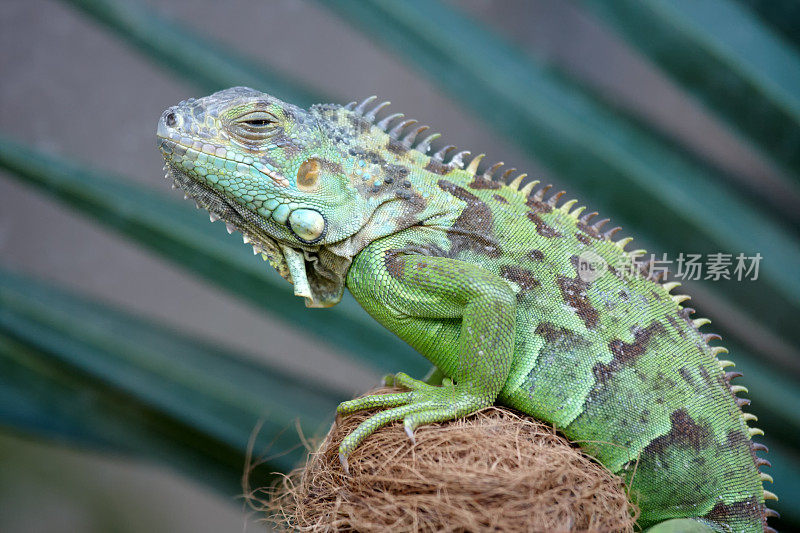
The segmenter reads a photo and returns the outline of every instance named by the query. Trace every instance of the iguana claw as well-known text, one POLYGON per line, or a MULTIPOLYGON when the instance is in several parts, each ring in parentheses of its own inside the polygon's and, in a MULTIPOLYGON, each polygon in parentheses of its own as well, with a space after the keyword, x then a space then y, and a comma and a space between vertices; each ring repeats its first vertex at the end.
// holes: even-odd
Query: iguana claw
POLYGON ((382 408, 386 409, 370 416, 344 438, 339 448, 340 456, 348 454, 366 438, 380 428, 394 421, 403 420, 405 431, 411 441, 415 444, 414 430, 421 425, 448 420, 469 414, 481 408, 491 404, 479 391, 466 385, 433 386, 402 373, 387 377, 387 383, 410 389, 411 392, 367 396, 344 402, 337 409, 337 415, 344 415, 366 409, 382 408))
POLYGON ((407 435, 411 441, 415 446, 416 442, 413 429, 407 425, 404 425, 404 428, 407 435))

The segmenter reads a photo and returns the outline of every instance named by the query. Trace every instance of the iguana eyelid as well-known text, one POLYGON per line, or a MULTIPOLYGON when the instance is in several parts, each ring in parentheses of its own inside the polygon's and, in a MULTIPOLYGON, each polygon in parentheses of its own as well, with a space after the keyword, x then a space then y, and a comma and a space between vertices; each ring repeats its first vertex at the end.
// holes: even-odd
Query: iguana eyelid
POLYGON ((249 145, 253 143, 261 143, 267 140, 275 134, 278 120, 272 113, 259 110, 250 112, 238 118, 231 121, 228 127, 229 131, 243 142, 249 145), (258 121, 265 121, 260 125, 258 121))
POLYGON ((241 124, 247 124, 251 122, 258 121, 264 121, 268 124, 277 123, 278 121, 277 117, 270 113, 265 111, 253 111, 242 116, 234 120, 234 123, 241 124))

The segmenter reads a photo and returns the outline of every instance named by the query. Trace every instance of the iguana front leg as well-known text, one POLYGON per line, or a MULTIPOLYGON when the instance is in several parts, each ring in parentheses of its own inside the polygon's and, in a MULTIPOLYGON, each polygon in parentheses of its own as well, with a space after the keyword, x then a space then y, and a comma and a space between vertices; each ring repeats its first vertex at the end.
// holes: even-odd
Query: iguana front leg
POLYGON ((357 256, 348 274, 347 285, 357 300, 377 320, 424 355, 452 380, 439 388, 399 373, 394 382, 412 390, 408 393, 370 396, 342 403, 336 411, 340 416, 367 408, 392 407, 369 418, 344 439, 340 447, 340 456, 344 459, 364 439, 383 425, 402 419, 407 432, 413 439, 413 430, 420 425, 457 418, 492 404, 506 382, 512 360, 514 347, 516 300, 513 290, 503 279, 473 264, 444 257, 433 257, 411 253, 402 247, 403 239, 398 235, 374 242, 357 256))

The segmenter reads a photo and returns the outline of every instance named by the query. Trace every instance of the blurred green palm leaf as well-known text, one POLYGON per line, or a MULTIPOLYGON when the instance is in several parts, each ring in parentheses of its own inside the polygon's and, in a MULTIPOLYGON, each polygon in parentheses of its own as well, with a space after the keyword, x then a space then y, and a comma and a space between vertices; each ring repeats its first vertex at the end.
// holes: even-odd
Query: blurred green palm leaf
POLYGON ((114 0, 64 0, 113 30, 115 35, 129 43, 175 74, 194 84, 200 90, 207 93, 238 85, 256 87, 274 94, 292 96, 296 105, 307 106, 323 100, 322 94, 285 75, 272 70, 264 64, 255 62, 214 42, 183 26, 160 16, 137 1, 129 2, 114 0))
MULTIPOLYGON (((741 369, 773 449, 777 492, 787 501, 800 497, 800 464, 795 436, 800 429, 798 384, 800 335, 795 318, 800 315, 800 253, 797 210, 786 200, 797 197, 798 65, 796 49, 772 33, 788 31, 777 11, 795 13, 784 0, 768 5, 758 0, 599 3, 585 0, 669 75, 744 138, 788 172, 778 188, 754 190, 656 132, 653 127, 619 110, 556 66, 541 63, 448 4, 433 0, 321 1, 325 6, 399 55, 546 166, 594 207, 604 210, 655 251, 676 257, 678 252, 763 254, 761 277, 757 283, 699 282, 690 287, 705 314, 717 320, 741 369), (711 29, 700 22, 717 13, 738 24, 735 31, 721 23, 711 29)), ((199 214, 126 182, 0 139, 0 166, 117 231, 238 296, 292 323, 302 321, 342 352, 385 370, 409 369, 418 374, 424 370, 423 361, 367 317, 350 299, 331 311, 304 310, 287 285, 217 227, 205 223, 199 214)), ((231 85, 248 84, 304 106, 322 99, 316 91, 206 39, 136 3, 113 0, 68 0, 144 53, 207 92, 231 85)), ((19 378, 0 380, 0 397, 15 398, 20 414, 28 404, 43 411, 39 430, 101 442, 114 424, 114 412, 99 412, 95 418, 67 417, 59 429, 47 419, 50 387, 36 387, 37 379, 75 396, 84 387, 101 390, 109 376, 91 373, 91 382, 68 382, 71 367, 62 374, 30 371, 34 368, 59 368, 66 354, 33 342, 38 335, 18 336, 26 329, 24 305, 3 314, 8 319, 0 333, 0 352, 19 378)), ((181 419, 187 428, 227 449, 241 447, 243 434, 228 442, 190 416, 181 419)), ((181 431, 158 441, 181 464, 181 431)), ((800 511, 779 503, 785 524, 800 524, 800 511)), ((157 374, 149 376, 151 392, 170 383, 157 374)), ((28 427, 19 413, 4 418, 20 428, 28 427)), ((39 320, 37 331, 59 330, 49 322, 39 320)), ((278 399, 271 390, 264 392, 264 406, 278 399)), ((106 444, 127 451, 122 442, 110 438, 106 444)), ((161 408, 174 417, 167 398, 161 408)), ((143 429, 141 439, 154 438, 143 429)), ((64 351, 73 345, 63 338, 64 351)), ((100 357, 101 342, 93 356, 100 357)))
POLYGON ((782 37, 792 42, 795 46, 800 47, 800 34, 797 30, 800 25, 800 4, 794 0, 738 0, 739 3, 750 8, 769 26, 773 28, 780 33, 782 37))
POLYGON ((341 393, 266 364, 253 362, 219 348, 196 341, 111 308, 66 293, 0 269, 0 426, 114 452, 129 452, 177 467, 229 493, 239 486, 251 434, 262 424, 254 448, 256 455, 265 450, 268 457, 257 479, 264 482, 273 472, 288 471, 304 454, 296 424, 312 435, 329 422, 336 404, 345 399, 341 393))
POLYGON ((746 185, 767 202, 774 198, 783 215, 797 227, 800 217, 796 205, 799 200, 796 186, 800 183, 800 54, 738 3, 726 0, 672 0, 666 3, 655 0, 619 0, 611 2, 580 0, 616 28, 620 33, 744 137, 756 145, 787 171, 795 187, 785 184, 781 191, 763 191, 756 182, 746 185), (789 193, 792 203, 779 202, 789 193))

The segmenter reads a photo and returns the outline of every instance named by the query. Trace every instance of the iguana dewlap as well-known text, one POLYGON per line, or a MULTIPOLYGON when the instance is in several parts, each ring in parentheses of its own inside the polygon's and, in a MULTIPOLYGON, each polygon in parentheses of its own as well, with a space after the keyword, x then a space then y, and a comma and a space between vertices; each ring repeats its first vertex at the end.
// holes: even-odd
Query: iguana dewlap
POLYGON ((265 257, 311 306, 336 305, 345 286, 374 318, 428 358, 447 377, 439 387, 399 374, 393 380, 410 392, 348 401, 338 407, 340 416, 375 405, 387 408, 366 421, 341 443, 342 459, 380 426, 401 419, 411 438, 417 426, 464 416, 496 401, 551 423, 612 471, 625 477, 641 510, 640 526, 658 531, 767 531, 766 517, 776 515, 763 504, 775 495, 763 489, 759 465, 769 464, 754 453, 766 448, 750 440, 761 431, 746 424, 755 418, 740 409, 750 401, 735 397, 742 387, 729 384, 738 374, 724 370, 733 363, 715 358, 725 348, 708 346, 717 336, 697 331, 707 320, 691 320, 692 310, 680 305, 687 297, 670 295, 677 283, 663 284, 633 262, 638 252, 625 252, 629 239, 614 240, 615 229, 603 232, 574 200, 560 203, 561 195, 506 171, 500 175, 499 164, 479 174, 480 155, 465 166, 465 153, 448 146, 431 156, 426 155, 436 135, 416 139, 425 129, 397 114, 375 119, 385 104, 317 105, 305 110, 251 89, 239 87, 180 103, 164 112, 158 127, 159 146, 167 163, 168 176, 215 219, 222 219, 265 257), (598 270, 582 271, 588 260, 598 270))

